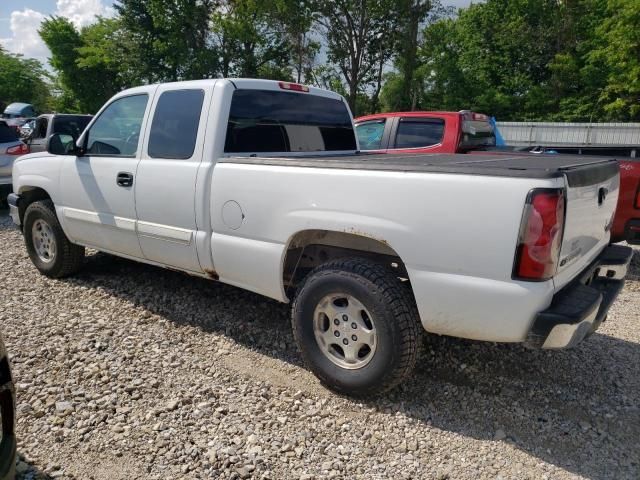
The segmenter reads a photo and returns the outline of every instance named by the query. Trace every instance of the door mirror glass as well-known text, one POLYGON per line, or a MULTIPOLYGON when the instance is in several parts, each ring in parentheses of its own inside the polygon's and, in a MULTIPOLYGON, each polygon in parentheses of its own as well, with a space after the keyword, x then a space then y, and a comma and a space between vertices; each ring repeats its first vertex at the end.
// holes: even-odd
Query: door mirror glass
POLYGON ((50 136, 47 142, 47 152, 52 154, 59 155, 75 155, 76 153, 75 139, 71 135, 65 134, 61 134, 57 133, 50 136))

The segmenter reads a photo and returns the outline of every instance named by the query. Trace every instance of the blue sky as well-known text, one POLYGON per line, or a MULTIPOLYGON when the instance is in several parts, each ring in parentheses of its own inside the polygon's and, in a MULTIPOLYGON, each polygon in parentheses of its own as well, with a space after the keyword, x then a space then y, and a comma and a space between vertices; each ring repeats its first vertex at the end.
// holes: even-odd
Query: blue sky
MULTIPOLYGON (((108 16, 113 14, 113 0, 0 0, 0 43, 8 50, 15 53, 20 53, 27 57, 35 58, 45 63, 49 54, 48 50, 39 37, 37 31, 41 21, 51 15, 58 15, 68 18, 78 27, 86 25, 92 22, 96 15, 108 16)), ((472 0, 443 0, 443 4, 460 7, 467 6, 472 0)))

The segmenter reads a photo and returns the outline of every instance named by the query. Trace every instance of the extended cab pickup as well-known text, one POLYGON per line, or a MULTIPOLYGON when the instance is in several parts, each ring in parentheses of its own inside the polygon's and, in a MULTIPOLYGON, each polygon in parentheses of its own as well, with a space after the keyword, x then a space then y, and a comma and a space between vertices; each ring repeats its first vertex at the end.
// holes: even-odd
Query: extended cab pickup
POLYGON ((107 103, 77 140, 64 135, 52 135, 47 152, 23 156, 14 165, 10 213, 23 232, 27 251, 38 270, 51 277, 70 275, 82 266, 85 247, 231 284, 283 302, 291 302, 294 335, 305 361, 322 382, 335 390, 358 396, 373 395, 400 383, 411 371, 417 359, 420 323, 427 332, 489 341, 520 342, 539 348, 571 347, 596 330, 622 287, 631 254, 629 247, 609 247, 609 231, 618 193, 619 176, 616 161, 567 156, 560 162, 541 157, 442 155, 359 155, 351 114, 342 96, 296 84, 251 79, 219 79, 145 86, 123 91, 107 103))
MULTIPOLYGON (((418 153, 457 153, 498 155, 502 154, 513 155, 517 153, 506 149, 494 149, 496 142, 495 132, 488 116, 465 110, 458 112, 422 111, 381 113, 360 117, 355 120, 357 133, 362 150, 397 154, 418 153)), ((627 241, 632 244, 640 244, 640 162, 635 159, 618 158, 620 169, 620 191, 613 224, 611 230, 611 242, 627 241)), ((517 154, 527 155, 526 150, 517 154)))

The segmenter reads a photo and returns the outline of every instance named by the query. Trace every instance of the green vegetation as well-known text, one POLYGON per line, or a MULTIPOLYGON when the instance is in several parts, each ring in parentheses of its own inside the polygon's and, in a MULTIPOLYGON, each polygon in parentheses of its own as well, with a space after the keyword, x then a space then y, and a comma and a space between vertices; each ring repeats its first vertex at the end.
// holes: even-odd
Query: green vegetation
POLYGON ((67 19, 52 17, 42 23, 40 34, 52 53, 50 62, 55 74, 50 78, 39 63, 0 51, 0 102, 20 100, 67 111, 95 112, 111 95, 124 88, 145 83, 234 76, 292 80, 342 92, 357 115, 384 110, 438 109, 445 110, 475 109, 505 120, 611 121, 640 121, 640 7, 637 0, 488 0, 455 12, 435 0, 154 0, 118 0, 115 5, 117 15, 78 30, 67 19))
POLYGON ((26 59, 18 55, 14 55, 7 53, 0 45, 0 114, 8 104, 15 102, 22 102, 34 104, 35 109, 42 110, 49 108, 50 104, 50 100, 49 86, 46 81, 48 77, 41 64, 36 60, 30 59, 26 59))

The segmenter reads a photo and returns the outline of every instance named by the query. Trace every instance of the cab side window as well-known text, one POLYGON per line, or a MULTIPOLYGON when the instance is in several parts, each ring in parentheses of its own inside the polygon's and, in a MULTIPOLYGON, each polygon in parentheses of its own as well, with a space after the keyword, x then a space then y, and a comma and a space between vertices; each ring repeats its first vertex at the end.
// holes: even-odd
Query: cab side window
POLYGON ((167 91, 162 93, 157 103, 151 126, 148 149, 149 156, 153 158, 172 159, 190 159, 194 153, 204 96, 204 90, 192 90, 183 90, 167 91))
POLYGON ((383 119, 367 121, 356 125, 356 131, 359 142, 360 150, 376 150, 386 148, 385 146, 382 146, 382 141, 384 133, 386 121, 383 119))
POLYGON ((401 118, 398 124, 395 144, 395 148, 417 148, 435 145, 442 142, 444 133, 445 123, 443 119, 433 118, 401 118))
POLYGON ((120 98, 112 102, 100 115, 87 134, 86 145, 86 154, 91 155, 98 155, 132 157, 136 154, 141 127, 148 99, 147 94, 139 94, 120 98))

